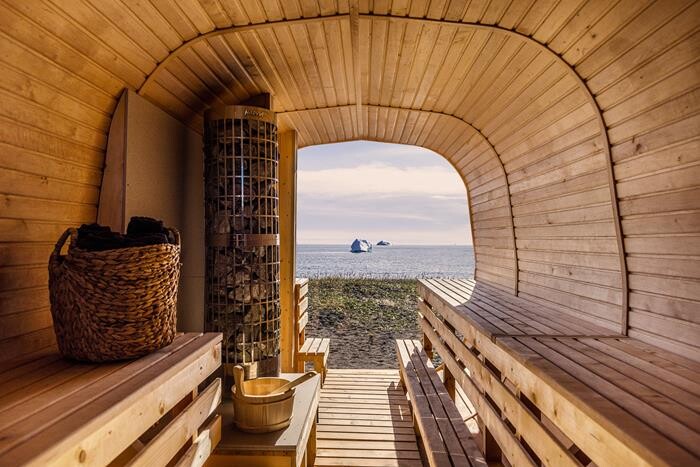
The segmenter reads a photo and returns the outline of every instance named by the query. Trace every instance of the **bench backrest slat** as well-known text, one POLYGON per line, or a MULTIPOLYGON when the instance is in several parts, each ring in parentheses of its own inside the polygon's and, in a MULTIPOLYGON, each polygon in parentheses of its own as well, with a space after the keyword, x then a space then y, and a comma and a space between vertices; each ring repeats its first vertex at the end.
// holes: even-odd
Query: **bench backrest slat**
POLYGON ((440 436, 438 424, 433 416, 428 399, 422 388, 418 375, 411 358, 411 351, 408 347, 410 340, 397 340, 397 352, 403 381, 410 398, 415 420, 421 434, 425 448, 426 455, 431 466, 451 465, 445 446, 440 436))
MULTIPOLYGON (((441 431, 449 448, 458 444, 465 453, 470 452, 470 448, 473 443, 470 438, 470 435, 460 413, 455 404, 450 397, 446 387, 440 379, 432 363, 418 341, 414 341, 415 355, 422 365, 424 373, 428 378, 440 400, 440 404, 441 414, 444 413, 446 419, 445 423, 449 425, 446 429, 441 431)), ((441 421, 441 417, 436 415, 439 425, 441 421)), ((457 453, 457 447, 451 451, 457 453)))
POLYGON ((416 423, 423 439, 426 455, 430 465, 464 466, 485 465, 457 408, 427 355, 423 350, 420 342, 413 340, 396 340, 397 354, 402 377, 412 405, 416 423))

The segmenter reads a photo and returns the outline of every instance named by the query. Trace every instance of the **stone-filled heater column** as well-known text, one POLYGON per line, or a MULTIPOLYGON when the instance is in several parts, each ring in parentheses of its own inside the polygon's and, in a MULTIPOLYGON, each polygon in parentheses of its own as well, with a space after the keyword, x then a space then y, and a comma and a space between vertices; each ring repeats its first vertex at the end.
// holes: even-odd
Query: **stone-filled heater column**
POLYGON ((225 372, 230 377, 233 365, 242 364, 246 369, 246 378, 279 375, 280 328, 279 197, 277 128, 275 114, 267 109, 247 106, 227 106, 206 111, 204 122, 206 259, 206 299, 205 330, 223 332, 223 360, 225 372))

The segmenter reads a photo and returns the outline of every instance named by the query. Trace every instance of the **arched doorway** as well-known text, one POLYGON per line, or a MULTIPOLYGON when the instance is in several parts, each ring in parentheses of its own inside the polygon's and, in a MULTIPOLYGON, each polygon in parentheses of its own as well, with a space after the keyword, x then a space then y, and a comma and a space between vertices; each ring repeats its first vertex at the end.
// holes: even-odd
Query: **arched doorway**
POLYGON ((420 337, 416 319, 416 279, 428 277, 472 277, 474 273, 474 257, 465 184, 451 164, 431 150, 414 146, 365 141, 310 146, 299 151, 297 166, 297 220, 296 277, 309 278, 307 337, 331 338, 332 346, 328 364, 332 368, 396 368, 394 338, 420 337), (352 253, 349 246, 355 238, 366 239, 374 246, 370 253, 352 253), (388 241, 390 245, 377 245, 380 240, 388 241))

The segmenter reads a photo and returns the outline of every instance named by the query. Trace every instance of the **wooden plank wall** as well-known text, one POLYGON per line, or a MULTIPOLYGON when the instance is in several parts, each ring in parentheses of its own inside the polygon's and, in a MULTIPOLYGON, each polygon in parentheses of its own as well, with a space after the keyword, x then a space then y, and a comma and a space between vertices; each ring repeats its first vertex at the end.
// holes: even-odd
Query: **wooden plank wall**
POLYGON ((48 258, 58 237, 67 227, 95 220, 106 140, 112 111, 127 80, 116 75, 123 62, 117 59, 110 65, 104 45, 87 35, 78 50, 59 40, 53 33, 77 34, 76 28, 49 9, 29 12, 30 3, 19 3, 13 8, 5 4, 0 5, 0 58, 0 142, 0 188, 2 199, 0 210, 0 360, 51 344, 54 340, 48 304, 47 273, 48 258))
POLYGON ((603 112, 610 140, 627 260, 630 291, 629 335, 700 360, 700 164, 699 138, 700 84, 700 36, 698 32, 700 3, 683 1, 633 3, 631 8, 611 17, 606 23, 613 30, 607 31, 599 27, 589 34, 598 34, 594 39, 588 38, 586 47, 596 47, 595 52, 583 56, 574 50, 569 53, 575 61, 577 71, 587 82, 603 112))
POLYGON ((127 86, 197 130, 203 109, 213 104, 234 103, 265 91, 273 94, 282 121, 300 131, 300 146, 359 138, 422 143, 448 158, 469 185, 478 277, 612 329, 621 329, 627 315, 622 306, 629 297, 629 335, 699 358, 700 242, 698 165, 699 3, 691 0, 594 1, 516 0, 509 2, 466 2, 459 0, 355 0, 282 2, 182 0, 175 6, 121 0, 72 2, 6 0, 0 3, 0 156, 0 355, 4 357, 50 342, 45 263, 52 244, 65 227, 94 219, 107 131, 118 94, 127 86), (248 28, 184 45, 188 40, 233 26, 248 28), (618 199, 610 194, 608 150, 611 154, 618 199), (626 255, 620 262, 622 238, 626 255), (620 221, 623 237, 615 232, 620 221))

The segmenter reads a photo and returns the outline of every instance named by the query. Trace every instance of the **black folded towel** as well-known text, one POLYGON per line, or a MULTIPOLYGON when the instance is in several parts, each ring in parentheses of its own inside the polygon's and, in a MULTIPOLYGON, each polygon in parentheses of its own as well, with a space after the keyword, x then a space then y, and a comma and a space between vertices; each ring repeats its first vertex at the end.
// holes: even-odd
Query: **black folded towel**
MULTIPOLYGON (((163 235, 167 238, 165 242, 155 242, 158 243, 167 243, 176 244, 176 241, 171 230, 165 227, 163 221, 147 217, 139 217, 135 216, 131 218, 127 228, 127 236, 135 238, 140 238, 145 236, 149 237, 154 234, 163 235)), ((154 241, 154 237, 145 241, 154 241)), ((150 245, 154 243, 146 243, 150 245)))
POLYGON ((122 248, 137 247, 169 243, 176 244, 174 236, 171 231, 164 226, 162 221, 145 217, 132 217, 129 223, 126 235, 112 231, 109 227, 96 224, 83 224, 78 230, 78 236, 75 247, 89 251, 102 251, 122 248))
POLYGON ((90 224, 83 224, 78 230, 79 233, 84 234, 109 234, 113 233, 110 228, 106 226, 102 226, 96 223, 90 224))
POLYGON ((78 230, 78 236, 76 246, 78 248, 90 251, 103 251, 123 247, 123 237, 121 234, 114 232, 108 227, 94 223, 92 224, 83 224, 78 230))
POLYGON ((139 217, 135 216, 131 218, 127 228, 127 235, 132 236, 136 236, 145 234, 162 233, 166 231, 163 224, 163 221, 147 217, 139 217))
POLYGON ((170 243, 167 235, 160 233, 154 233, 150 234, 142 234, 138 236, 131 236, 127 235, 124 239, 125 239, 125 245, 128 247, 132 247, 152 245, 170 243))

